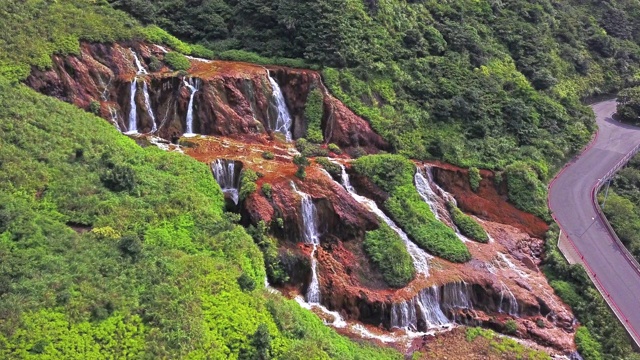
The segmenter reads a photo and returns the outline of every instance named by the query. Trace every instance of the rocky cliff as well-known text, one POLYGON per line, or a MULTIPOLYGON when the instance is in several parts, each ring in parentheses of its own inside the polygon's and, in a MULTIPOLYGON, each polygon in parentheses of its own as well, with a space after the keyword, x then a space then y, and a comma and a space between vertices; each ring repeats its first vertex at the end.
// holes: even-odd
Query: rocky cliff
POLYGON ((159 46, 140 43, 106 44, 92 44, 84 43, 78 56, 54 56, 52 69, 43 71, 35 68, 25 83, 35 89, 88 110, 95 111, 123 131, 130 131, 130 117, 134 116, 138 132, 154 134, 169 140, 176 139, 186 132, 188 109, 194 87, 192 123, 194 133, 242 138, 273 134, 278 111, 269 75, 278 83, 292 117, 291 131, 295 139, 305 136, 307 124, 304 114, 307 97, 311 90, 319 88, 323 95, 323 108, 322 123, 325 143, 335 143, 348 151, 360 147, 369 152, 388 149, 388 144, 374 132, 366 121, 356 115, 328 93, 318 72, 277 67, 265 67, 244 63, 217 61, 189 58, 192 67, 186 72, 171 71, 163 62, 167 49, 159 46))
MULTIPOLYGON (((517 335, 564 353, 576 350, 573 343, 574 319, 570 310, 557 297, 538 268, 543 252, 542 237, 547 228, 542 220, 516 209, 506 201, 502 185, 496 183, 494 173, 483 171, 478 193, 470 190, 466 170, 439 163, 417 167, 428 175, 439 219, 448 226, 455 228, 445 204, 454 197, 462 211, 474 216, 491 238, 487 245, 463 239, 474 259, 459 265, 429 255, 429 272, 420 272, 405 288, 390 288, 363 249, 364 234, 379 227, 382 220, 341 184, 314 162, 306 169, 304 181, 295 176, 298 166, 291 161, 298 152, 275 131, 279 113, 275 86, 279 88, 291 121, 289 129, 293 139, 304 138, 309 121, 305 116, 308 97, 313 88, 322 91, 322 130, 325 144, 334 143, 353 155, 359 148, 371 153, 389 149, 388 145, 368 124, 327 92, 319 72, 190 58, 190 69, 185 72, 174 72, 163 63, 167 48, 141 43, 120 44, 82 44, 80 56, 54 57, 54 68, 44 71, 35 69, 26 83, 33 88, 99 114, 124 132, 134 129, 175 142, 191 127, 193 133, 210 136, 182 139, 180 150, 208 165, 222 159, 234 166, 227 190, 237 196, 241 168, 257 172, 256 190, 229 208, 241 214, 243 225, 267 224, 269 235, 278 239, 279 256, 290 280, 279 289, 293 296, 306 293, 312 279, 311 259, 317 260, 316 272, 323 305, 339 317, 357 325, 349 335, 364 337, 382 333, 395 341, 397 333, 430 332, 450 327, 453 323, 481 325, 503 330, 507 319, 514 319, 518 326, 517 335), (300 193, 308 195, 317 217, 318 246, 312 259, 313 245, 303 243, 305 226, 300 193), (268 194, 261 190, 267 183, 271 189, 268 194)), ((371 204, 382 204, 389 196, 366 178, 351 176, 358 194, 370 198, 371 204)), ((349 155, 329 154, 348 168, 349 155)))

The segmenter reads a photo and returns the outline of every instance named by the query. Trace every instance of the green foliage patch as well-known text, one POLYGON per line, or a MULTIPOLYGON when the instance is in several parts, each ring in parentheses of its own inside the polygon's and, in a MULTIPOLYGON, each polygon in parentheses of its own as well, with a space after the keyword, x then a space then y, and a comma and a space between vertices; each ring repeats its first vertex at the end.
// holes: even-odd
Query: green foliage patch
POLYGON ((469 178, 469 182, 471 189, 475 192, 477 192, 479 188, 482 178, 479 171, 477 167, 470 167, 469 170, 468 174, 469 178))
POLYGON ((453 221, 456 226, 460 231, 463 235, 476 241, 483 243, 488 243, 489 238, 486 232, 482 227, 476 220, 469 216, 465 214, 454 204, 450 202, 447 205, 453 221))
POLYGON ((390 195, 383 205, 385 209, 390 215, 420 247, 435 255, 454 262, 465 262, 470 260, 471 256, 467 248, 451 229, 436 219, 429 207, 422 199, 413 184, 413 176, 415 172, 415 165, 409 160, 399 155, 383 154, 385 155, 369 155, 360 158, 353 163, 353 168, 356 172, 369 178, 378 186, 390 195))
POLYGON ((390 286, 399 288, 408 284, 415 277, 415 270, 412 259, 407 250, 405 245, 397 233, 386 224, 381 223, 379 229, 367 232, 365 238, 363 245, 367 254, 380 270, 384 279, 390 286))
POLYGON ((306 137, 307 140, 313 143, 323 143, 323 136, 321 124, 323 115, 323 93, 317 88, 312 90, 309 94, 305 105, 304 114, 307 126, 306 137))
POLYGON ((522 210, 538 216, 549 221, 550 218, 546 203, 547 191, 545 184, 541 181, 540 176, 532 167, 522 162, 518 162, 509 166, 505 169, 505 173, 507 184, 509 201, 522 210))
POLYGON ((178 71, 185 71, 189 69, 191 65, 188 59, 182 54, 174 51, 171 51, 165 54, 164 60, 171 69, 178 71))
MULTIPOLYGON (((180 154, 164 152, 154 147, 141 148, 131 139, 120 134, 107 122, 73 106, 38 94, 22 85, 14 85, 0 76, 0 253, 3 259, 0 274, 0 345, 0 358, 209 358, 213 359, 250 358, 256 354, 267 354, 273 358, 294 359, 300 354, 313 354, 315 358, 341 358, 402 359, 397 352, 354 343, 338 335, 313 314, 300 308, 296 303, 262 291, 265 269, 261 248, 266 247, 265 257, 269 262, 270 278, 279 278, 273 245, 257 244, 237 223, 239 216, 225 213, 223 195, 206 165, 180 154), (118 167, 129 168, 135 175, 135 186, 124 191, 104 183, 100 175, 118 167)), ((110 180, 119 183, 128 176, 115 176, 110 180)))

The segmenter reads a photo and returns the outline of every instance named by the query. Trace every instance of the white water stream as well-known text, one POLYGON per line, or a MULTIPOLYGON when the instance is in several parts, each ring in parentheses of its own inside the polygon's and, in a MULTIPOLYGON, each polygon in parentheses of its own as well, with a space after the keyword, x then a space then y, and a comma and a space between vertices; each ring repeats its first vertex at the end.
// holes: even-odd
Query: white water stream
POLYGON ((276 121, 274 131, 278 132, 284 135, 287 142, 291 142, 292 138, 291 130, 292 120, 287 107, 281 90, 277 82, 269 75, 269 79, 272 89, 276 107, 278 112, 276 121))

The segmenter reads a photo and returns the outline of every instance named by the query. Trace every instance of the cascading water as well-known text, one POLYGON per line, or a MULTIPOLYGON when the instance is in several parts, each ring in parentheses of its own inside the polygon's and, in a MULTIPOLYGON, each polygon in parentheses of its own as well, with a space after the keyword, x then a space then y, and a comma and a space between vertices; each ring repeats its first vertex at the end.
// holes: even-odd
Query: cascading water
POLYGON ((508 286, 501 281, 500 302, 498 312, 502 313, 505 312, 510 315, 515 317, 519 317, 519 306, 517 300, 512 292, 508 286), (506 300, 506 304, 504 304, 505 300, 506 300), (506 294, 506 299, 505 298, 506 294))
POLYGON ((351 185, 348 175, 343 164, 333 162, 341 167, 341 175, 342 185, 354 199, 376 215, 381 219, 398 234, 405 244, 407 250, 413 261, 414 266, 417 272, 427 277, 429 274, 429 261, 432 257, 416 245, 408 238, 407 234, 398 227, 377 205, 374 201, 363 196, 357 194, 351 185))
POLYGON ((133 49, 130 49, 131 52, 134 58, 135 63, 137 68, 137 74, 140 75, 144 75, 148 74, 148 73, 144 67, 142 66, 141 62, 138 57, 136 53, 133 49))
MULTIPOLYGON (((137 90, 137 76, 132 82, 130 86, 130 107, 128 128, 126 134, 138 134, 137 125, 137 107, 135 99, 137 90)), ((134 59, 135 64, 137 68, 137 75, 144 75, 148 74, 146 70, 143 66, 137 55, 133 49, 130 49, 134 59)), ((145 84, 145 104, 149 103, 148 102, 148 94, 146 90, 146 82, 145 84)), ((147 105, 147 111, 151 113, 151 109, 150 105, 147 105)), ((154 128, 155 126, 155 118, 150 114, 154 120, 154 128)))
POLYGON ((423 289, 417 296, 407 301, 392 304, 390 318, 390 328, 401 328, 414 331, 438 328, 453 325, 445 315, 440 307, 439 296, 439 288, 435 286, 423 289))
POLYGON ((156 119, 152 108, 148 91, 148 87, 146 82, 143 82, 143 95, 146 109, 148 114, 152 121, 152 127, 151 132, 156 132, 157 128, 156 119))
POLYGON ((456 202, 454 197, 436 184, 433 180, 432 167, 428 166, 425 168, 426 178, 418 168, 413 179, 417 190, 421 197, 429 206, 436 219, 445 223, 450 223, 458 238, 464 242, 468 242, 470 240, 463 235, 462 235, 451 219, 446 219, 447 221, 441 218, 440 214, 449 214, 445 203, 452 202, 455 206, 456 202), (440 203, 436 201, 438 198, 442 199, 440 203))
POLYGON ((136 95, 137 85, 137 78, 134 79, 131 84, 130 89, 130 104, 129 121, 128 125, 127 134, 138 134, 137 127, 137 108, 135 99, 136 95))
POLYGON ((196 135, 193 131, 193 107, 194 97, 198 89, 198 82, 196 78, 193 85, 191 83, 192 79, 190 78, 188 82, 184 77, 183 82, 186 87, 190 90, 190 98, 188 106, 186 122, 186 132, 182 135, 185 137, 191 137, 196 135))
POLYGON ((291 130, 292 120, 285 102, 283 95, 279 86, 277 82, 269 75, 269 79, 272 89, 276 107, 278 112, 277 119, 275 125, 274 131, 278 132, 284 135, 287 142, 291 142, 292 138, 291 130))
POLYGON ((119 132, 122 132, 121 128, 119 124, 119 119, 117 110, 111 106, 108 107, 110 114, 111 120, 116 128, 119 132))
POLYGON ((319 287, 319 283, 317 273, 317 261, 315 257, 319 243, 319 239, 317 221, 318 216, 314 205, 310 196, 307 194, 298 190, 293 182, 291 184, 294 190, 301 198, 301 210, 303 231, 302 232, 304 242, 313 245, 313 249, 311 255, 312 278, 306 295, 307 302, 314 304, 319 304, 321 300, 321 295, 319 287))
POLYGON ((442 292, 441 305, 443 310, 464 309, 472 310, 474 308, 471 300, 472 296, 471 288, 464 282, 454 282, 445 284, 442 288, 442 292))
POLYGON ((238 204, 239 197, 238 193, 239 181, 236 176, 235 169, 235 162, 231 160, 217 159, 211 165, 214 177, 220 186, 224 194, 230 197, 235 204, 238 204))

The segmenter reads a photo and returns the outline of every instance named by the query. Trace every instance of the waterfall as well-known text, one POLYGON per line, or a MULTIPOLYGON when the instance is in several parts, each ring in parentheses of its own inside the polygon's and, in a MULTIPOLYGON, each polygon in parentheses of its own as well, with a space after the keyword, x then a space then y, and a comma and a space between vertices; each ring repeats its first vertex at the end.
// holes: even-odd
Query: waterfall
POLYGON ((287 142, 291 142, 292 138, 291 130, 292 120, 286 105, 283 95, 279 86, 277 82, 269 75, 269 80, 272 88, 273 94, 277 108, 278 114, 277 119, 275 125, 274 131, 281 133, 285 136, 287 142))
POLYGON ((217 181, 225 195, 229 196, 236 205, 238 204, 239 196, 238 191, 239 183, 239 179, 236 178, 235 167, 235 161, 222 159, 218 159, 210 164, 216 181, 217 181))
POLYGON ((449 211, 445 203, 452 202, 455 206, 456 202, 454 197, 436 184, 433 180, 432 167, 428 166, 424 168, 427 175, 427 177, 425 177, 418 167, 414 177, 415 186, 422 199, 427 203, 435 218, 451 227, 455 232, 457 237, 463 242, 467 242, 470 240, 462 234, 458 228, 448 216, 449 211), (447 215, 444 219, 440 216, 440 213, 447 215), (442 205, 436 200, 441 199, 442 205))
POLYGON ((197 80, 194 81, 194 85, 191 84, 191 77, 187 83, 186 78, 183 78, 183 82, 186 87, 190 90, 190 98, 188 106, 186 121, 186 132, 182 135, 185 137, 191 137, 196 135, 193 132, 193 105, 195 93, 198 91, 197 84, 198 86, 197 80))
POLYGON ((117 110, 115 109, 111 106, 108 107, 110 113, 111 119, 111 120, 116 128, 119 132, 122 132, 121 128, 119 124, 119 119, 117 110))
POLYGON ((508 286, 501 281, 500 302, 498 312, 502 313, 505 312, 503 308, 503 304, 505 300, 505 293, 507 298, 506 301, 506 313, 512 316, 519 317, 519 306, 517 300, 512 292, 508 286))
POLYGON ((439 287, 433 286, 422 290, 412 299, 399 303, 392 304, 390 318, 390 328, 401 328, 414 331, 438 328, 452 325, 441 309, 439 301, 439 287))
POLYGON ((137 68, 137 75, 144 75, 148 74, 148 73, 144 67, 142 66, 141 62, 138 57, 136 53, 133 49, 130 49, 131 52, 134 58, 135 64, 137 68))
POLYGON ((366 207, 370 211, 377 215, 381 219, 398 234, 405 244, 407 250, 413 261, 414 266, 417 272, 425 276, 425 277, 429 275, 429 261, 432 257, 416 245, 408 238, 407 234, 394 223, 377 205, 374 201, 363 196, 358 195, 350 183, 348 175, 343 164, 333 162, 341 167, 341 173, 342 185, 355 200, 366 207))
POLYGON ((464 309, 473 309, 473 305, 471 300, 472 296, 471 288, 464 282, 454 282, 445 284, 442 288, 442 292, 441 305, 443 310, 464 309))
POLYGON ((301 198, 301 210, 303 231, 302 232, 304 244, 305 243, 314 245, 311 255, 312 278, 307 291, 306 298, 309 303, 315 304, 319 304, 321 300, 321 295, 319 287, 319 283, 317 273, 317 261, 315 257, 319 243, 319 239, 317 221, 318 216, 314 205, 310 196, 307 194, 298 190, 293 182, 291 184, 294 190, 301 198))
POLYGON ((151 132, 156 132, 157 130, 156 119, 152 108, 148 91, 148 87, 146 82, 143 82, 143 91, 145 106, 148 114, 152 121, 152 127, 151 132))
POLYGON ((135 78, 131 84, 130 89, 130 104, 129 121, 128 128, 126 134, 138 134, 137 127, 137 108, 135 99, 136 95, 137 85, 137 78, 135 78))

